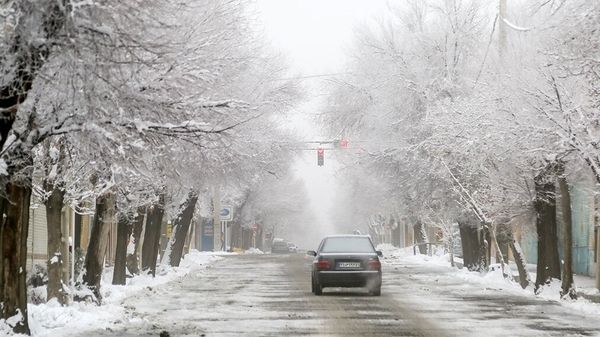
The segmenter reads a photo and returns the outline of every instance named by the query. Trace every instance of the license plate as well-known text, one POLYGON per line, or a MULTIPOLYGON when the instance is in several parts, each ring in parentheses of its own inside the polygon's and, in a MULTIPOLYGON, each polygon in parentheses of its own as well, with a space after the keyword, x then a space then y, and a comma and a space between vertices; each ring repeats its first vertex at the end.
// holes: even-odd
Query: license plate
POLYGON ((360 268, 361 265, 360 262, 339 262, 338 264, 338 268, 360 268))

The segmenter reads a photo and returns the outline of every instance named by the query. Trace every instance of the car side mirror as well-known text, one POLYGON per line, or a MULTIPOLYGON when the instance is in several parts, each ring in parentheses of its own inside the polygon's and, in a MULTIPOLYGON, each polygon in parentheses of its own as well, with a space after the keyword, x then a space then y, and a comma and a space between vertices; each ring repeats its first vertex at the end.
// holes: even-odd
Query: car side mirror
POLYGON ((314 251, 312 250, 308 250, 306 254, 310 256, 316 257, 317 255, 318 254, 314 251))
POLYGON ((382 251, 376 251, 377 255, 381 257, 383 256, 383 255, 382 251))

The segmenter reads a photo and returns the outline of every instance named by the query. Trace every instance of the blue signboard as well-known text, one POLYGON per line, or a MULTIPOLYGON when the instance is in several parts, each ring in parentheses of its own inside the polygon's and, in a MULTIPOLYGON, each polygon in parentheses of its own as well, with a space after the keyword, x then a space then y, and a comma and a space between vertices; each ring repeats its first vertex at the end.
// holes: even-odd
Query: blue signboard
POLYGON ((233 217, 232 209, 231 206, 222 206, 222 208, 220 212, 220 220, 223 221, 232 221, 233 217))

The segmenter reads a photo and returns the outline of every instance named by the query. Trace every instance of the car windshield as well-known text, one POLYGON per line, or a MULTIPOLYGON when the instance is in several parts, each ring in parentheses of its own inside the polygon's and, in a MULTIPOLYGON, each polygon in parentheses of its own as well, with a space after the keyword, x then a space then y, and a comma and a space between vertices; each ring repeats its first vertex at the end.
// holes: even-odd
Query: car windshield
POLYGON ((340 253, 344 252, 353 253, 371 253, 375 251, 370 241, 367 237, 334 237, 326 239, 320 252, 327 253, 340 253))

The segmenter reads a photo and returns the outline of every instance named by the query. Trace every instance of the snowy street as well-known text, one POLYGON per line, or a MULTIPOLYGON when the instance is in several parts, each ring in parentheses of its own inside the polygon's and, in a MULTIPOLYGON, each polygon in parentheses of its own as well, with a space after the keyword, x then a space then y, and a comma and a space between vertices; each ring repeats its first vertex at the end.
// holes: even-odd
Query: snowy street
POLYGON ((401 0, 189 0, 165 1, 79 0, 8 0, 0 8, 0 337, 228 336, 600 336, 600 0, 401 0))
POLYGON ((384 260, 384 280, 381 297, 373 297, 361 290, 326 289, 323 296, 315 296, 310 291, 309 259, 302 254, 284 255, 226 255, 206 269, 192 271, 184 277, 162 285, 145 289, 126 301, 124 319, 118 320, 105 329, 88 331, 72 330, 71 336, 159 336, 164 330, 173 336, 452 336, 600 336, 600 322, 588 310, 589 317, 578 314, 567 304, 536 298, 507 284, 505 288, 497 282, 490 286, 473 280, 479 278, 471 273, 459 273, 447 266, 422 261, 423 257, 411 257, 384 260))

